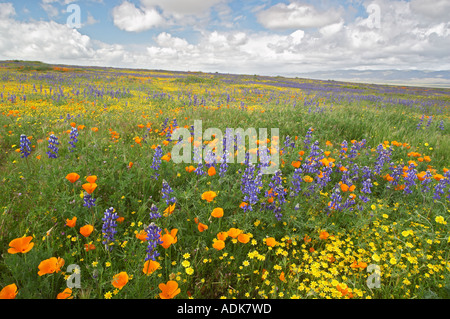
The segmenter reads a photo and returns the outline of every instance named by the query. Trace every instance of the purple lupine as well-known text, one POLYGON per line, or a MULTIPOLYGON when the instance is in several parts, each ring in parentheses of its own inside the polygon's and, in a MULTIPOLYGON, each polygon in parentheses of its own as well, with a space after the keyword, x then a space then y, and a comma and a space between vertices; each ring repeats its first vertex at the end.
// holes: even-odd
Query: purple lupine
POLYGON ((95 206, 95 204, 96 198, 93 198, 92 195, 85 192, 83 198, 84 202, 83 206, 86 207, 91 208, 95 206))
POLYGON ((442 130, 446 129, 444 127, 444 122, 445 121, 441 120, 439 126, 440 129, 442 130))
POLYGON ((400 165, 394 166, 393 167, 394 163, 390 163, 390 167, 391 173, 390 175, 393 179, 394 180, 390 182, 393 186, 397 186, 399 182, 399 180, 403 173, 403 167, 400 165))
POLYGON ((69 147, 70 152, 73 152, 76 145, 75 145, 78 141, 78 129, 76 127, 72 127, 69 138, 69 145, 70 143, 71 147, 69 147))
POLYGON ((219 175, 220 177, 224 177, 228 169, 227 159, 228 155, 228 150, 224 149, 223 155, 221 159, 221 163, 219 169, 219 175))
POLYGON ((116 229, 117 225, 117 221, 116 221, 119 216, 118 215, 115 211, 113 207, 111 207, 105 211, 104 216, 102 219, 103 223, 102 229, 103 237, 104 238, 102 242, 106 247, 106 249, 111 251, 113 247, 112 248, 111 243, 114 243, 114 237, 117 232, 116 229))
POLYGON ((161 215, 158 211, 158 207, 156 205, 152 204, 152 207, 151 205, 149 216, 150 214, 150 219, 156 219, 161 217, 161 215))
POLYGON ((148 243, 146 251, 147 253, 146 258, 145 256, 145 261, 150 260, 150 259, 156 261, 156 258, 160 255, 158 251, 156 250, 157 246, 157 245, 162 244, 162 241, 160 237, 160 234, 162 230, 156 225, 152 222, 146 229, 147 236, 146 238, 148 243))
POLYGON ((441 195, 443 195, 445 190, 446 186, 450 184, 450 170, 444 174, 444 178, 441 178, 437 184, 435 186, 434 190, 433 199, 437 200, 441 199, 441 195))
POLYGON ((168 183, 164 180, 163 179, 162 186, 162 198, 165 199, 166 204, 169 205, 171 204, 169 203, 174 203, 176 202, 176 198, 171 196, 170 194, 174 191, 173 190, 168 183))
POLYGON ((341 206, 342 197, 340 193, 340 189, 339 185, 336 185, 334 188, 330 197, 331 200, 329 204, 328 205, 329 208, 334 210, 339 211, 342 209, 341 206))
POLYGON ((430 191, 429 184, 432 180, 432 175, 430 171, 428 170, 427 170, 423 180, 421 183, 422 187, 423 185, 422 192, 426 192, 430 191))
POLYGON ((420 129, 424 119, 425 115, 422 115, 422 116, 416 128, 417 128, 418 131, 420 129))
POLYGON ((340 157, 342 159, 346 158, 345 157, 346 149, 348 149, 348 143, 345 139, 341 144, 340 157))
POLYGON ((433 118, 433 116, 429 116, 428 119, 426 126, 427 128, 431 125, 433 118))
POLYGON ((58 150, 59 150, 57 145, 59 145, 58 138, 53 134, 51 134, 49 138, 49 143, 48 148, 50 149, 47 153, 48 157, 51 158, 57 158, 58 156, 58 150))
POLYGON ((155 152, 154 154, 152 163, 151 167, 154 171, 154 175, 152 177, 156 179, 158 179, 159 174, 158 171, 160 167, 162 155, 163 155, 162 149, 160 145, 159 145, 155 148, 155 152))
POLYGON ((243 206, 244 212, 248 210, 252 211, 252 205, 258 202, 258 195, 260 191, 260 187, 262 186, 261 178, 262 180, 261 171, 259 171, 255 174, 256 169, 254 164, 250 163, 250 156, 248 152, 245 155, 245 169, 241 179, 241 191, 244 196, 243 201, 249 204, 243 206))
POLYGON ((374 172, 377 174, 381 174, 381 172, 386 162, 387 163, 390 159, 390 157, 392 153, 392 148, 390 147, 385 149, 383 145, 384 144, 379 144, 377 148, 377 150, 378 156, 374 166, 374 172))
POLYGON ((271 187, 272 191, 270 194, 266 191, 266 196, 275 197, 276 195, 276 201, 274 200, 272 204, 267 207, 271 209, 272 209, 275 215, 275 218, 279 221, 280 221, 282 216, 281 211, 282 207, 281 207, 286 201, 285 196, 286 198, 286 192, 282 184, 282 174, 281 170, 277 170, 273 176, 270 183, 269 182, 269 187, 271 187))
POLYGON ((300 193, 301 189, 301 184, 303 180, 302 179, 301 175, 303 172, 301 168, 298 168, 294 170, 294 173, 292 177, 291 183, 293 187, 290 187, 291 191, 292 191, 297 195, 300 193))
POLYGON ((405 186, 404 191, 405 194, 410 194, 412 193, 412 189, 411 188, 415 186, 415 179, 417 179, 417 170, 415 169, 415 165, 411 163, 408 169, 406 177, 404 178, 405 182, 405 186))
POLYGON ((304 173, 319 173, 319 169, 320 165, 321 165, 320 160, 324 158, 322 151, 319 146, 319 142, 315 141, 311 146, 311 150, 304 162, 303 161, 302 168, 304 173))
POLYGON ((20 139, 20 150, 22 154, 21 156, 22 158, 26 158, 30 155, 31 151, 30 145, 31 143, 27 136, 23 134, 21 134, 20 139))
POLYGON ((307 133, 303 142, 304 142, 305 148, 305 149, 309 149, 309 145, 311 144, 311 139, 313 130, 311 127, 307 132, 307 133))
POLYGON ((362 180, 363 178, 362 186, 363 186, 361 190, 363 193, 370 194, 371 192, 371 187, 373 186, 371 181, 372 173, 369 167, 365 166, 364 168, 363 166, 363 173, 362 180))

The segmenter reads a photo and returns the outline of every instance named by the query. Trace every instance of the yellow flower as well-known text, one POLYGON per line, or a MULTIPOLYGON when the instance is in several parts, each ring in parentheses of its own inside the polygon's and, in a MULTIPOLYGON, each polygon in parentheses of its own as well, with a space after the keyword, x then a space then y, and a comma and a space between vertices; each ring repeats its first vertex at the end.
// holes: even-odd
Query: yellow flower
POLYGON ((444 216, 437 216, 435 219, 436 222, 440 224, 446 225, 447 223, 443 217, 444 216))
POLYGON ((192 267, 188 267, 187 269, 186 267, 186 272, 188 275, 192 275, 194 273, 194 269, 192 267))
POLYGON ((111 299, 112 297, 112 293, 109 291, 104 294, 105 299, 111 299))
POLYGON ((390 260, 390 263, 393 265, 395 265, 397 262, 396 258, 394 257, 393 256, 390 260))
POLYGON ((372 259, 377 262, 381 261, 380 260, 380 256, 375 253, 372 255, 372 259))

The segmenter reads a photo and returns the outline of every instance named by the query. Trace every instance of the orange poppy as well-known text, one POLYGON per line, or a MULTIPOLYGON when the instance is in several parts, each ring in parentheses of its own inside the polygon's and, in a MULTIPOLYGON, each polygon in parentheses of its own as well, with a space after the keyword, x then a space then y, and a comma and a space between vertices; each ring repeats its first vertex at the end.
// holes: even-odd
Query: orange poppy
POLYGON ((114 287, 120 289, 121 289, 128 283, 129 277, 127 273, 125 272, 121 272, 115 275, 114 276, 112 282, 111 282, 114 287))
POLYGON ((10 248, 8 249, 8 253, 12 254, 21 253, 26 253, 30 251, 33 247, 34 245, 35 244, 30 241, 34 238, 31 236, 25 237, 24 235, 24 237, 13 239, 9 244, 10 248))
POLYGON ((142 241, 146 241, 147 239, 147 232, 145 230, 141 230, 139 233, 136 233, 136 238, 137 238, 142 241))
POLYGON ((157 262, 152 260, 148 260, 144 263, 143 272, 143 273, 147 275, 151 275, 154 272, 160 267, 160 263, 157 262))
POLYGON ((208 226, 202 223, 198 223, 198 228, 199 232, 202 232, 208 229, 208 226))
POLYGON ((94 184, 96 182, 97 178, 97 176, 93 175, 89 176, 86 178, 87 183, 88 182, 94 184))
POLYGON ((16 284, 13 283, 4 287, 0 292, 0 299, 15 299, 16 296, 18 292, 18 288, 17 288, 16 284))
POLYGON ((226 232, 219 232, 217 235, 217 237, 218 239, 223 241, 228 237, 228 233, 226 232))
POLYGON ((340 187, 343 192, 347 192, 349 189, 348 185, 347 185, 343 183, 340 185, 340 187))
POLYGON ((82 185, 82 187, 88 194, 92 194, 95 189, 97 188, 97 184, 95 183, 86 183, 82 185))
POLYGON ((309 176, 306 176, 302 179, 306 182, 309 183, 313 181, 313 178, 309 176))
POLYGON ((163 161, 169 162, 171 158, 171 154, 170 152, 165 155, 161 157, 161 160, 165 160, 163 161))
POLYGON ((95 250, 96 249, 95 245, 94 245, 90 243, 88 244, 84 244, 84 248, 86 252, 87 252, 91 250, 95 250))
POLYGON ((305 243, 311 242, 311 238, 307 235, 306 234, 304 238, 303 238, 305 243))
POLYGON ((246 234, 242 233, 240 234, 239 234, 237 238, 239 242, 244 243, 244 244, 249 242, 250 238, 250 236, 246 234))
POLYGON ((45 274, 58 273, 64 265, 65 261, 61 258, 51 257, 51 258, 44 260, 39 264, 38 268, 39 270, 38 275, 41 276, 45 274))
POLYGON ((142 141, 140 137, 135 137, 134 140, 137 144, 141 144, 141 140, 142 141))
POLYGON ((208 192, 204 192, 201 196, 201 199, 206 200, 208 202, 214 201, 212 200, 218 195, 213 191, 206 191, 208 192))
POLYGON ((94 229, 95 228, 91 225, 86 225, 80 228, 80 234, 84 236, 84 237, 88 237, 92 232, 94 229))
POLYGON ((319 238, 325 240, 329 237, 329 233, 325 231, 322 231, 319 236, 319 238))
POLYGON ((214 208, 211 214, 212 217, 219 218, 223 217, 224 213, 223 209, 221 208, 214 208))
POLYGON ((210 176, 214 176, 216 174, 216 170, 214 166, 211 166, 208 170, 208 175, 210 176))
POLYGON ((71 219, 66 219, 66 226, 70 227, 71 228, 75 227, 77 219, 77 217, 75 216, 71 219))
POLYGON ((279 277, 280 280, 284 282, 285 280, 285 273, 282 271, 279 277))
POLYGON ((229 237, 235 238, 240 234, 242 233, 242 230, 235 228, 230 228, 227 233, 229 237))
POLYGON ((223 240, 217 239, 219 240, 214 239, 212 247, 216 249, 217 250, 222 250, 225 246, 225 242, 223 240))
POLYGON ((272 247, 274 247, 277 243, 275 239, 276 238, 270 237, 269 238, 265 238, 265 242, 267 246, 272 247))
POLYGON ((170 233, 169 233, 167 229, 165 229, 166 234, 162 235, 160 239, 161 239, 163 248, 167 249, 168 248, 173 244, 177 243, 177 239, 176 235, 178 231, 178 229, 172 229, 170 233))
POLYGON ((129 169, 132 168, 133 164, 133 162, 129 162, 128 166, 127 166, 129 169))
POLYGON ((240 202, 242 203, 238 206, 243 209, 247 206, 249 205, 245 202, 240 202))
POLYGON ((98 128, 97 127, 93 127, 90 129, 94 132, 98 132, 98 128))
POLYGON ((291 164, 293 167, 298 168, 300 167, 301 163, 300 161, 293 161, 291 164))
POLYGON ((174 211, 176 203, 175 203, 171 205, 170 205, 164 210, 163 215, 165 217, 166 217, 172 214, 174 211))
POLYGON ((194 171, 195 169, 195 167, 191 165, 192 166, 189 166, 185 168, 188 173, 190 173, 194 171))
POLYGON ((115 220, 120 223, 122 223, 124 221, 124 217, 122 216, 119 217, 115 220))
POLYGON ((80 177, 80 175, 76 173, 69 173, 66 177, 66 179, 70 181, 72 183, 76 182, 80 177))
POLYGON ((72 292, 73 291, 69 288, 65 288, 63 292, 62 292, 57 295, 57 299, 73 299, 72 292))
POLYGON ((169 280, 166 284, 162 283, 159 284, 159 288, 161 291, 161 293, 159 295, 161 299, 171 299, 173 298, 180 293, 180 288, 178 288, 178 283, 175 281, 169 280))

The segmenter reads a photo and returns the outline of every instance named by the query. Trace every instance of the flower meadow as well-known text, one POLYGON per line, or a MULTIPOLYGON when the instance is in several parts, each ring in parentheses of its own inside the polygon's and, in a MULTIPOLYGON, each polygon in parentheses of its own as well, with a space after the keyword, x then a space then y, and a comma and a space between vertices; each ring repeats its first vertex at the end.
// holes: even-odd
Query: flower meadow
MULTIPOLYGON (((0 144, 1 148, 0 221, 0 298, 35 299, 247 299, 367 299, 449 298, 450 294, 450 170, 450 90, 350 83, 252 75, 140 70, 49 65, 37 62, 3 61, 0 65, 0 144), (248 147, 227 149, 228 154, 245 154, 243 162, 228 162, 215 154, 200 162, 174 163, 172 149, 179 141, 171 138, 177 127, 191 130, 195 120, 201 120, 204 128, 278 128, 280 136, 267 136, 268 146, 279 154, 279 166, 274 174, 262 174, 263 164, 248 159, 260 150, 248 147)), ((205 148, 220 142, 217 138, 197 140, 190 137, 187 142, 205 148)))

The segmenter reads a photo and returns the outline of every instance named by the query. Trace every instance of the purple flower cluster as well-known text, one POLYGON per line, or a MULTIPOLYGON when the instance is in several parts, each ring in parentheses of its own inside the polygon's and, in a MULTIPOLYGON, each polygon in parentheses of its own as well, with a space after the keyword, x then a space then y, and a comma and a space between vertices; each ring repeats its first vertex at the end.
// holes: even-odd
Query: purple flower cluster
POLYGON ((151 167, 154 171, 155 172, 153 176, 152 177, 156 179, 158 179, 159 174, 158 171, 160 167, 162 155, 163 155, 162 149, 160 145, 158 145, 155 150, 151 167))
POLYGON ((85 193, 83 198, 84 202, 83 206, 86 207, 91 208, 95 206, 95 204, 96 198, 93 198, 91 194, 85 193))
POLYGON ((165 199, 166 204, 169 205, 171 204, 169 203, 174 203, 176 202, 176 198, 171 196, 170 194, 174 191, 173 190, 168 183, 164 180, 163 179, 162 186, 162 198, 165 199))
POLYGON ((262 175, 260 170, 255 174, 256 169, 254 165, 249 161, 249 154, 248 151, 245 155, 245 169, 241 179, 241 190, 244 195, 243 201, 249 205, 243 205, 244 213, 248 210, 252 211, 252 205, 258 202, 258 195, 260 191, 260 187, 262 186, 262 175))
POLYGON ((102 219, 103 223, 102 230, 104 240, 101 242, 105 245, 107 250, 112 250, 113 247, 110 244, 114 242, 114 237, 117 231, 116 231, 118 214, 115 211, 113 207, 111 207, 105 211, 104 216, 102 219))
POLYGON ((72 127, 69 138, 69 145, 70 143, 71 147, 69 147, 70 152, 73 152, 76 145, 75 145, 78 141, 78 129, 76 127, 72 127))
POLYGON ((48 147, 50 149, 47 153, 48 157, 51 158, 57 158, 58 156, 58 152, 59 150, 57 145, 59 145, 58 138, 53 134, 51 134, 49 138, 49 142, 48 147))
POLYGON ((275 217, 279 222, 282 216, 281 209, 282 211, 282 206, 286 201, 285 196, 286 198, 286 193, 285 189, 282 184, 282 175, 281 170, 277 170, 273 176, 269 185, 272 191, 270 193, 266 191, 266 197, 273 197, 274 201, 266 207, 271 210, 272 210, 275 215, 275 217))
POLYGON ((30 146, 31 143, 27 136, 23 134, 20 137, 20 150, 22 154, 21 156, 22 158, 26 158, 30 155, 31 151, 31 147, 30 146))
MULTIPOLYGON (((438 200, 440 200, 442 195, 444 194, 444 191, 447 186, 450 185, 450 170, 444 174, 444 178, 440 179, 438 183, 436 185, 434 189, 433 199, 438 200)), ((450 190, 449 192, 448 198, 450 201, 450 190)))
POLYGON ((150 260, 150 259, 156 261, 156 258, 160 255, 158 251, 156 250, 157 246, 157 245, 162 244, 162 242, 160 238, 161 228, 160 228, 152 222, 146 229, 147 236, 146 238, 148 242, 147 248, 146 250, 147 254, 145 258, 145 261, 150 260))

